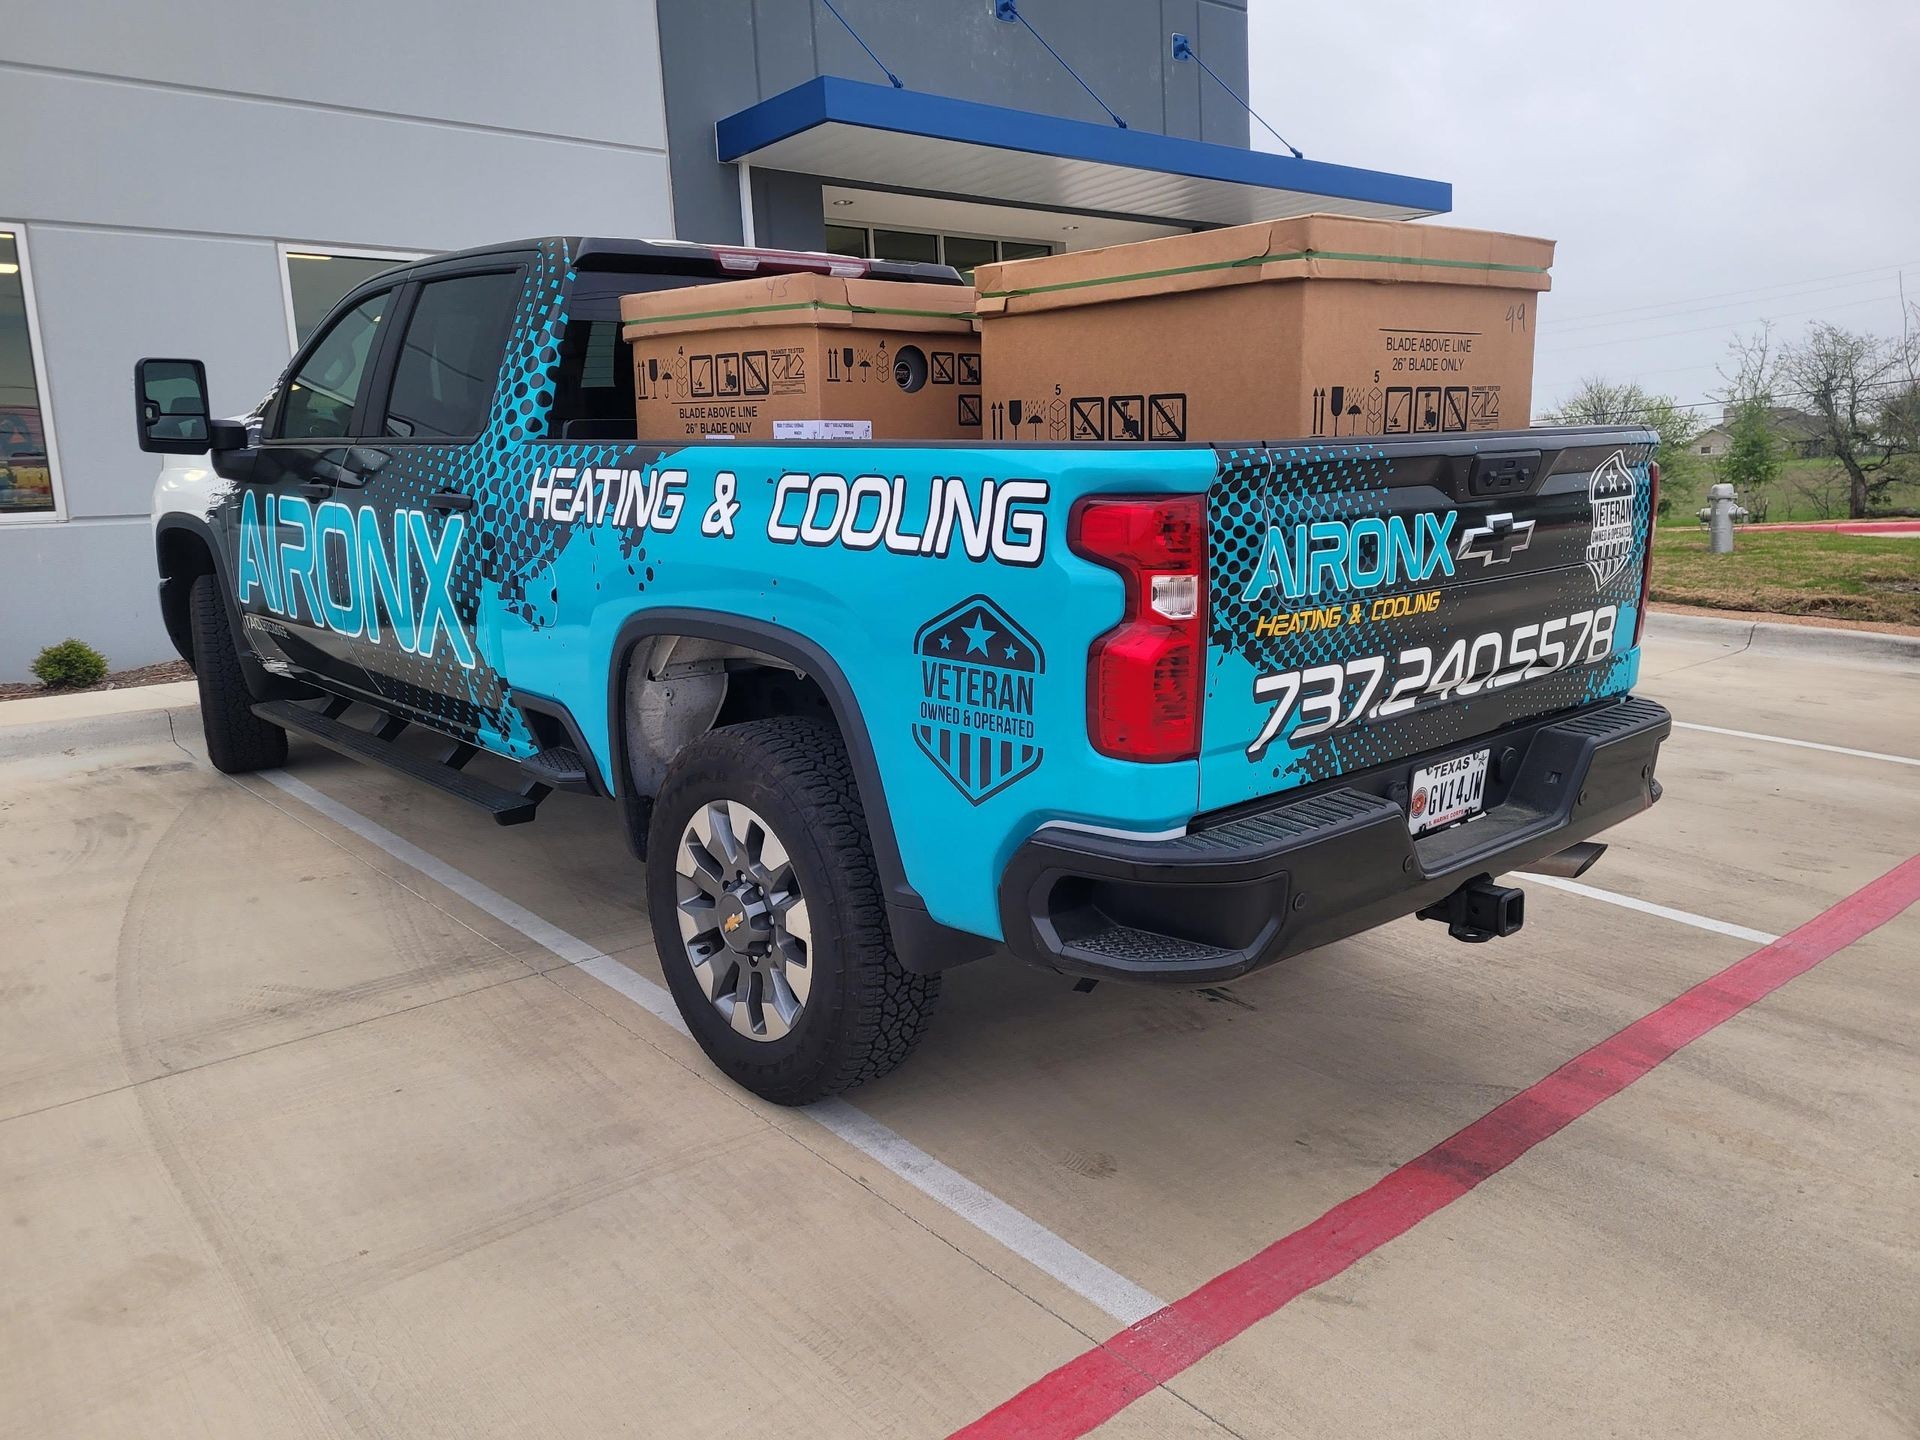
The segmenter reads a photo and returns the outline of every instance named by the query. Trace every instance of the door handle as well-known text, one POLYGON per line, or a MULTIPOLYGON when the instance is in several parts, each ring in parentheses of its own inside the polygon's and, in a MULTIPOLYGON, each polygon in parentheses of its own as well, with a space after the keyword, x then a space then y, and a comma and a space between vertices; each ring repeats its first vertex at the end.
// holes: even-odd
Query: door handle
POLYGON ((344 449, 333 449, 313 459, 311 463, 311 472, 329 487, 344 485, 357 486, 364 481, 343 463, 348 453, 344 449))
POLYGON ((443 490, 432 494, 427 501, 428 507, 443 511, 471 511, 474 507, 474 501, 471 496, 460 492, 443 490))
POLYGON ((332 484, 318 482, 303 482, 294 487, 297 494, 314 499, 324 500, 330 498, 334 492, 334 488, 332 484))

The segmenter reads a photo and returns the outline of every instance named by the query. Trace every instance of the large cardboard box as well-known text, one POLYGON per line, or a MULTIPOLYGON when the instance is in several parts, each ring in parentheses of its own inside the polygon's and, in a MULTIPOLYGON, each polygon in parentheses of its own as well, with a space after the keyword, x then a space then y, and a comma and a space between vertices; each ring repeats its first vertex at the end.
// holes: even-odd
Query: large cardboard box
POLYGON ((1471 230, 1317 215, 978 267, 987 440, 1214 441, 1462 432, 1529 425, 1536 294, 1548 288, 1553 241, 1471 230))
POLYGON ((755 439, 977 439, 980 435, 980 356, 971 313, 976 298, 972 288, 797 273, 622 296, 622 335, 631 343, 639 434, 644 438, 673 442, 722 435, 755 439))

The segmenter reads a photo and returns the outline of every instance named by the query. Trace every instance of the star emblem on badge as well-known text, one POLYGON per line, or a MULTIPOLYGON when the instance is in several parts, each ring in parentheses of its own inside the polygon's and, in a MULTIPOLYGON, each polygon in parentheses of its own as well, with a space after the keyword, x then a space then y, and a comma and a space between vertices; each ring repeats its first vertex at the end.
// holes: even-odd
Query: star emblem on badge
POLYGON ((983 655, 990 655, 987 642, 998 632, 985 626, 983 614, 976 614, 972 625, 961 627, 961 633, 967 638, 966 654, 977 651, 983 655))

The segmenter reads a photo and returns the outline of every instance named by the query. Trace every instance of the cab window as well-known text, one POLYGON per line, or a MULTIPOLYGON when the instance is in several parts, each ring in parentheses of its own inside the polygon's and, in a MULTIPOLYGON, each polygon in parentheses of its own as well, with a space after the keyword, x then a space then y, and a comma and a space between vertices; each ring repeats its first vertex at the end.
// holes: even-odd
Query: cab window
POLYGON ((384 428, 394 438, 472 438, 483 432, 513 314, 523 285, 518 271, 454 277, 425 283, 412 310, 395 368, 384 428))
POLYGON ((334 322, 308 354, 290 381, 277 425, 277 439, 342 438, 356 435, 355 406, 369 359, 376 347, 380 321, 388 310, 393 292, 388 291, 366 298, 334 322))
POLYGON ((622 295, 710 283, 709 276, 586 271, 579 273, 568 299, 568 315, 555 376, 555 395, 547 418, 546 439, 637 437, 634 362, 621 333, 619 306, 622 295))

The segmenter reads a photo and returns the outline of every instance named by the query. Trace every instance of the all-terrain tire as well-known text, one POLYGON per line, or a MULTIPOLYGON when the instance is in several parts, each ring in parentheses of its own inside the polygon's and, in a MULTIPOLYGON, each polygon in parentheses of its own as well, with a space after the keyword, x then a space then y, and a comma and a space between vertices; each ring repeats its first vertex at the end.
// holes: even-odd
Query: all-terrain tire
POLYGON ((784 1105, 806 1104, 880 1077, 903 1062, 927 1030, 940 989, 940 977, 908 973, 895 956, 864 811, 844 745, 832 727, 802 718, 776 718, 720 728, 687 746, 676 757, 654 806, 648 836, 647 891, 651 923, 665 976, 684 1020, 709 1058, 730 1079, 763 1098, 784 1105), (743 803, 764 819, 785 846, 810 915, 811 990, 792 1030, 777 1040, 752 1039, 735 1032, 700 985, 679 927, 676 870, 686 829, 697 808, 719 799, 743 803))
POLYGON ((222 773, 242 773, 283 765, 287 756, 287 733, 252 713, 253 700, 241 669, 238 648, 218 578, 209 574, 195 578, 189 595, 194 662, 205 741, 211 763, 222 773))

